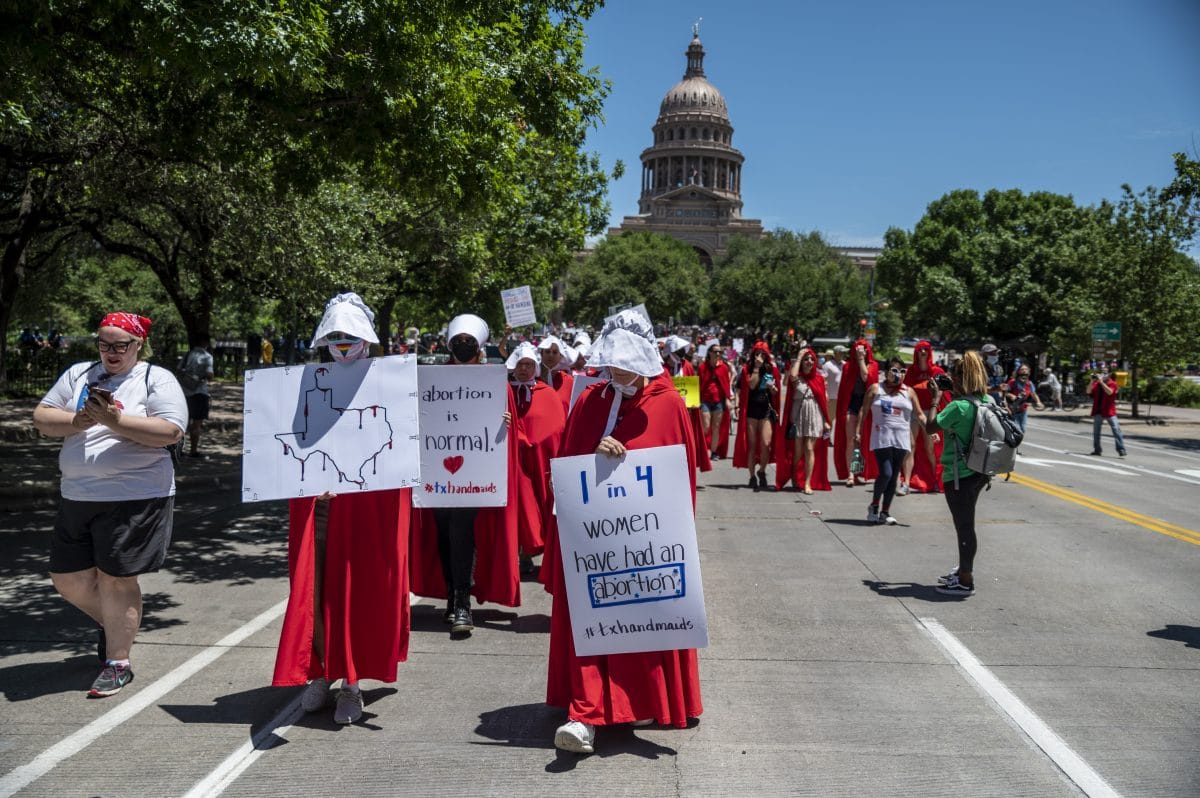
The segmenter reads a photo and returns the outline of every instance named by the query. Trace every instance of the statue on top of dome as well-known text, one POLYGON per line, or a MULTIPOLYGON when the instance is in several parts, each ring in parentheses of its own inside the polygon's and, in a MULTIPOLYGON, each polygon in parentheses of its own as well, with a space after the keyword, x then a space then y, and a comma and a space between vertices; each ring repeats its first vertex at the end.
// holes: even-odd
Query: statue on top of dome
POLYGON ((693 33, 694 38, 699 38, 699 33, 700 25, 704 18, 700 17, 694 22, 692 27, 693 33))

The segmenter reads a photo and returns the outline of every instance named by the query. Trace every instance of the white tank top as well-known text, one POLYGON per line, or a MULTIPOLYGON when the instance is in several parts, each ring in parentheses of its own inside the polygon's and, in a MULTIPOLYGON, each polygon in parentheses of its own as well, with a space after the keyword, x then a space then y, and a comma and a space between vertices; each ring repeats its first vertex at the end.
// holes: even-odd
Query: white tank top
POLYGON ((903 390, 889 395, 881 384, 879 391, 872 404, 872 431, 871 448, 876 449, 890 447, 911 450, 911 423, 913 407, 912 402, 903 390))

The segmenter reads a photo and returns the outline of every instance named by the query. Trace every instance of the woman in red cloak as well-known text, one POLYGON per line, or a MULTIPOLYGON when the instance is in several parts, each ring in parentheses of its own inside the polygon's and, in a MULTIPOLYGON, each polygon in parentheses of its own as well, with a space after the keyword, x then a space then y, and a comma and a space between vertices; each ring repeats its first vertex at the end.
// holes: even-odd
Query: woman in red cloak
POLYGON ((557 455, 566 422, 566 418, 557 394, 546 384, 535 379, 538 362, 537 349, 529 343, 521 343, 507 360, 510 371, 510 385, 516 409, 515 431, 517 440, 520 475, 517 498, 518 528, 522 574, 536 573, 531 557, 541 553, 544 547, 544 527, 552 513, 553 498, 550 486, 550 460, 557 455))
POLYGON ((731 388, 732 374, 729 367, 722 358, 722 346, 715 344, 709 348, 698 370, 700 394, 701 442, 707 451, 711 451, 711 460, 718 460, 727 455, 728 448, 729 406, 733 393, 731 388))
POLYGON ((878 382, 879 369, 869 342, 860 338, 853 346, 852 350, 843 367, 843 375, 839 388, 837 404, 838 421, 835 428, 834 455, 837 478, 844 481, 847 487, 865 483, 877 475, 877 467, 870 449, 870 424, 864 424, 864 437, 860 446, 864 467, 863 473, 851 475, 849 467, 855 445, 853 430, 857 428, 859 411, 869 413, 869 408, 862 408, 863 398, 868 387, 878 382))
MULTIPOLYGON (((504 421, 511 433, 505 436, 507 451, 507 493, 505 505, 500 507, 448 507, 433 509, 413 509, 410 555, 412 590, 417 595, 448 599, 444 620, 449 624, 452 638, 469 636, 474 629, 471 611, 471 596, 479 602, 493 602, 508 606, 520 606, 520 579, 518 561, 518 487, 520 482, 517 435, 512 433, 512 420, 516 415, 515 403, 509 391, 504 421)), ((488 327, 482 319, 472 314, 463 314, 451 320, 448 330, 451 364, 483 363, 482 349, 489 336, 488 327)))
MULTIPOLYGON (((591 656, 576 655, 556 524, 551 524, 542 565, 547 590, 553 596, 547 694, 547 704, 567 707, 567 722, 556 730, 555 745, 560 749, 581 753, 592 753, 596 726, 653 722, 682 728, 702 711, 697 655, 694 649, 591 656)), ((593 349, 593 364, 609 367, 612 381, 587 387, 569 419, 560 455, 569 456, 596 453, 620 458, 626 450, 683 444, 686 452, 694 507, 695 479, 691 425, 684 404, 661 365, 649 322, 636 312, 623 311, 608 322, 593 349)))
POLYGON ((562 402, 564 413, 570 414, 570 400, 573 388, 573 375, 571 369, 575 356, 573 351, 568 355, 568 348, 565 343, 555 336, 547 336, 538 345, 541 361, 538 377, 554 389, 562 402))
POLYGON ((766 469, 772 458, 772 442, 779 434, 780 373, 774 362, 768 345, 763 341, 757 341, 739 378, 739 406, 740 410, 733 463, 735 468, 748 468, 750 472, 750 485, 756 492, 768 487, 766 469))
POLYGON ((776 439, 775 451, 776 465, 775 487, 780 490, 791 480, 795 489, 810 495, 816 490, 831 490, 828 474, 828 436, 831 426, 824 379, 816 365, 816 353, 810 347, 801 351, 788 372, 788 390, 781 422, 788 424, 788 433, 776 439), (795 438, 788 438, 795 430, 795 438))
MULTIPOLYGON (((928 433, 922 425, 916 434, 912 449, 903 466, 903 483, 898 492, 902 496, 910 490, 925 493, 942 493, 942 467, 940 461, 943 445, 941 433, 928 433)), ((923 339, 914 346, 914 360, 905 373, 904 383, 915 391, 923 408, 929 408, 932 400, 932 380, 938 375, 947 373, 933 362, 932 347, 929 341, 923 339)), ((942 406, 931 411, 936 415, 949 401, 948 393, 942 393, 942 406)))
MULTIPOLYGON (((670 336, 667 340, 668 347, 675 347, 668 354, 665 365, 670 376, 694 377, 698 376, 687 351, 691 346, 690 342, 678 336, 670 336)), ((712 464, 703 431, 701 412, 702 407, 698 407, 686 409, 692 424, 696 466, 700 472, 712 471, 712 464)))
MULTIPOLYGON (((290 592, 279 643, 272 684, 276 686, 308 685, 301 697, 303 710, 314 713, 329 704, 329 683, 342 678, 343 686, 337 694, 334 721, 343 724, 353 723, 362 716, 361 678, 395 682, 398 662, 406 660, 410 632, 408 556, 411 489, 399 489, 294 499, 289 502, 289 568, 290 592)), ((367 357, 370 343, 379 343, 373 328, 373 314, 356 294, 341 294, 329 302, 313 344, 326 347, 336 364, 367 357)))

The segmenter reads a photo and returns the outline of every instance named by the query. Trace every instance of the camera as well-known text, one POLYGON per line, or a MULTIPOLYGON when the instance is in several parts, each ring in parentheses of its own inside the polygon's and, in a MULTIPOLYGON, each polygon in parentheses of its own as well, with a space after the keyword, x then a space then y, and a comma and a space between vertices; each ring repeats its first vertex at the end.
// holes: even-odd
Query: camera
POLYGON ((941 392, 951 392, 953 387, 953 382, 950 376, 944 373, 940 373, 933 376, 932 380, 941 392))

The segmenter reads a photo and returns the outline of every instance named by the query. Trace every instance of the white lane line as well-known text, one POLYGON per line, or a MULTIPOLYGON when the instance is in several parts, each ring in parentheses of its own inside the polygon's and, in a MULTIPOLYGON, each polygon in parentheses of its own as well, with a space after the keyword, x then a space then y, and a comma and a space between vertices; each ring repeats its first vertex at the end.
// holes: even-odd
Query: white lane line
POLYGON ((64 760, 74 755, 157 701, 250 636, 259 631, 285 612, 287 604, 286 599, 268 609, 239 628, 138 692, 129 697, 117 706, 44 751, 32 761, 13 770, 0 779, 0 798, 10 796, 51 770, 64 760))
MULTIPOLYGON (((1177 469, 1174 473, 1152 469, 1126 460, 1121 460, 1118 467, 1147 475, 1200 485, 1200 480, 1189 478, 1189 476, 1200 477, 1200 470, 1177 469)), ((1026 442, 1022 442, 1022 448, 1028 447, 1084 459, 1091 461, 1090 456, 1057 448, 1026 442)), ((1085 463, 1077 460, 1067 461, 1042 461, 1046 462, 1054 462, 1102 470, 1115 470, 1110 468, 1090 462, 1085 463)), ((1033 459, 1025 460, 1036 465, 1043 464, 1033 459)), ((1117 472, 1126 475, 1131 475, 1126 472, 1117 472)))
POLYGON ((1036 458, 1021 455, 1017 458, 1019 463, 1039 466, 1052 467, 1058 465, 1062 465, 1092 470, 1108 472, 1124 476, 1137 476, 1135 472, 1114 467, 1085 462, 1036 458))
POLYGON ((951 633, 933 618, 918 618, 918 625, 934 639, 945 652, 992 701, 1012 719, 1039 748, 1090 798, 1120 798, 1119 794, 1064 741, 1018 698, 951 633))
POLYGON ((191 788, 182 798, 214 798, 221 795, 233 782, 261 756, 273 747, 276 739, 282 738, 303 713, 301 705, 303 692, 281 710, 266 726, 244 743, 203 779, 191 788))
MULTIPOLYGON (((1126 449, 1140 449, 1162 456, 1193 462, 1200 462, 1200 458, 1195 455, 1182 452, 1173 451, 1163 446, 1148 443, 1149 438, 1144 438, 1140 441, 1135 441, 1126 437, 1126 449)), ((1090 426, 1085 430, 1074 431, 1063 429, 1053 422, 1046 424, 1030 422, 1027 426, 1039 432, 1046 432, 1080 439, 1086 442, 1090 450, 1092 435, 1090 426)), ((1139 428, 1134 425, 1134 420, 1130 419, 1122 422, 1122 433, 1137 434, 1139 428)), ((1111 441, 1110 434, 1106 425, 1105 430, 1105 441, 1111 441)), ((1188 434, 1181 433, 1178 437, 1182 438, 1195 437, 1188 434)), ((1065 454, 1071 454, 1072 452, 1056 449, 1050 449, 1065 454)), ((1022 446, 1035 445, 1023 441, 1022 446)))

